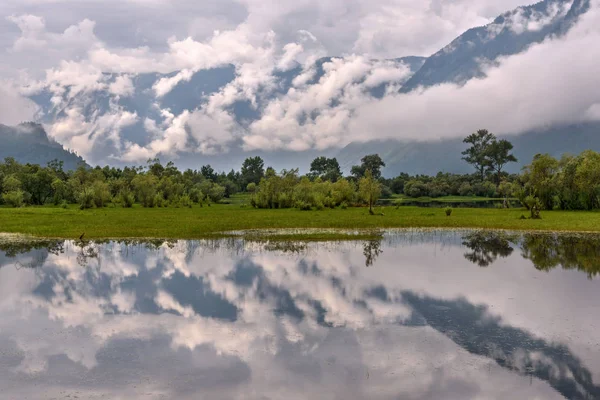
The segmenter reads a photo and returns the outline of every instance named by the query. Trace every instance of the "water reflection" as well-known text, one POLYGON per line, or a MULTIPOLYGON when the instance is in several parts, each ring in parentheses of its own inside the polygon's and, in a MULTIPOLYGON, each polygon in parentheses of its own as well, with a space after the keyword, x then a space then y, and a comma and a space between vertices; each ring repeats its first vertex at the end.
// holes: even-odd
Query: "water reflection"
POLYGON ((586 273, 590 279, 600 274, 600 235, 594 234, 540 233, 529 233, 521 235, 507 233, 500 231, 476 231, 464 234, 462 243, 469 251, 464 254, 465 259, 481 267, 486 267, 492 265, 500 258, 508 258, 513 252, 515 246, 521 248, 523 258, 530 260, 535 268, 542 271, 549 271, 556 268, 569 269, 575 269, 586 273))
POLYGON ((365 257, 365 263, 366 267, 371 267, 377 259, 382 253, 383 251, 381 248, 382 243, 382 239, 375 239, 369 240, 364 242, 363 249, 363 254, 365 257))
POLYGON ((411 232, 388 233, 375 241, 334 243, 252 242, 236 238, 200 241, 0 243, 0 385, 6 398, 90 398, 165 399, 232 398, 465 399, 496 398, 600 399, 600 318, 597 308, 600 298, 596 277, 600 258, 597 235, 515 235, 499 232, 411 232))
POLYGON ((491 315, 487 307, 474 305, 463 299, 449 301, 427 297, 421 297, 411 292, 405 292, 403 298, 417 312, 426 319, 430 326, 446 335, 459 345, 472 353, 492 358, 501 366, 525 374, 529 374, 547 382, 568 399, 600 399, 600 387, 594 384, 591 371, 564 344, 555 344, 539 338, 522 329, 503 325, 501 318, 491 315))
POLYGON ((560 267, 566 269, 575 269, 587 273, 590 278, 597 276, 600 272, 600 236, 588 234, 589 235, 532 234, 524 235, 522 247, 523 247, 523 257, 531 260, 537 269, 547 271, 560 267))
POLYGON ((486 267, 494 263, 500 257, 505 258, 511 255, 514 250, 511 243, 515 241, 514 235, 509 235, 503 232, 487 231, 478 231, 469 233, 464 236, 462 244, 471 251, 465 253, 465 258, 481 267, 486 267))

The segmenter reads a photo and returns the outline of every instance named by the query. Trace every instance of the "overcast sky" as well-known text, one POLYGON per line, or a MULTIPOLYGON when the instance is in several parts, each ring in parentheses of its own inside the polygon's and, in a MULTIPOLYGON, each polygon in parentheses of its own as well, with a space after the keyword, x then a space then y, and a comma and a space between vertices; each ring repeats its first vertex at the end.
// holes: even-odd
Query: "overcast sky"
MULTIPOLYGON (((211 154, 228 150, 233 143, 242 143, 245 149, 300 150, 340 147, 351 141, 384 138, 433 139, 454 136, 486 125, 499 133, 518 133, 550 123, 576 122, 600 119, 600 87, 595 67, 600 55, 598 0, 592 0, 592 8, 565 37, 552 39, 488 68, 486 79, 479 79, 461 87, 450 84, 407 95, 393 93, 380 100, 365 95, 365 90, 384 80, 399 81, 406 78, 407 70, 372 60, 414 55, 427 56, 441 49, 467 29, 487 24, 504 12, 533 1, 529 0, 277 0, 2 0, 0 10, 0 123, 13 124, 32 117, 36 107, 24 97, 45 88, 54 95, 53 104, 64 113, 46 128, 55 139, 94 162, 109 156, 136 162, 158 154, 174 155, 184 152, 211 154), (121 97, 133 94, 132 77, 143 72, 178 73, 175 77, 159 81, 153 88, 161 119, 152 121, 111 103, 110 111, 91 116, 81 95, 102 91, 121 97), (174 114, 160 106, 160 99, 179 84, 187 82, 196 71, 228 64, 235 65, 235 80, 207 99, 208 107, 174 114), (260 118, 249 126, 239 126, 227 109, 235 101, 255 102, 258 90, 273 85, 274 71, 285 71, 298 63, 307 67, 294 90, 277 97, 258 110, 260 118), (313 72, 309 67, 316 58, 328 55, 342 57, 328 66, 325 77, 314 88, 303 85, 313 72), (122 135, 123 128, 142 123, 148 133, 148 141, 137 142, 122 135), (103 71, 127 74, 115 82, 103 82, 103 71), (314 112, 320 117, 305 123, 301 116, 314 112), (99 157, 98 148, 110 143, 110 152, 99 157), (334 98, 338 105, 330 107, 334 98)), ((515 20, 516 29, 540 29, 534 25, 515 20)))
POLYGON ((329 55, 364 54, 375 57, 395 57, 411 55, 427 56, 441 48, 467 29, 488 23, 498 15, 517 6, 528 4, 533 0, 427 0, 423 1, 401 0, 280 0, 276 1, 252 0, 3 0, 0 7, 0 45, 5 52, 11 48, 22 48, 13 57, 3 58, 5 72, 20 68, 34 71, 68 58, 84 57, 93 34, 108 49, 138 48, 144 46, 156 51, 166 51, 169 40, 181 40, 189 37, 201 42, 207 40, 215 30, 226 31, 245 26, 250 33, 261 34, 273 31, 281 44, 297 40, 298 32, 304 30, 313 34, 329 55), (82 31, 56 37, 71 27, 76 26, 86 19, 95 23, 82 31), (31 64, 30 56, 44 60, 45 65, 31 64), (39 46, 35 55, 23 50, 39 46))

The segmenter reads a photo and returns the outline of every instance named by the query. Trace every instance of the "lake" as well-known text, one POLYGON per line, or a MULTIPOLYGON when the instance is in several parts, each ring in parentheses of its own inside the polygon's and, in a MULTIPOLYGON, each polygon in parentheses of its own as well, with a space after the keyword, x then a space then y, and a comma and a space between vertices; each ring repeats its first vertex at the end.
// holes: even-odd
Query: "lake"
POLYGON ((458 399, 600 399, 600 235, 516 234, 503 231, 386 231, 379 240, 316 243, 248 241, 237 238, 197 241, 143 242, 3 241, 0 245, 0 399, 458 399))

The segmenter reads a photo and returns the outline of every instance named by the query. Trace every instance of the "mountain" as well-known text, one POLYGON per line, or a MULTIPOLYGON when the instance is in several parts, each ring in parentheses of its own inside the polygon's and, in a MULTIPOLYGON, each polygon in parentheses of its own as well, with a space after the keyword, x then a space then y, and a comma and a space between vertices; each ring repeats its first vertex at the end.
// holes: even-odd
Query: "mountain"
MULTIPOLYGON (((384 176, 393 177, 402 173, 435 175, 438 171, 457 173, 473 173, 473 168, 462 159, 461 152, 467 147, 460 138, 430 142, 400 141, 395 140, 377 141, 372 141, 365 143, 352 143, 336 154, 339 162, 345 172, 349 172, 351 166, 359 164, 362 157, 367 154, 379 154, 386 163, 386 167, 382 171, 384 176)), ((510 141, 514 146, 514 153, 519 162, 507 165, 507 172, 516 173, 520 171, 523 166, 529 164, 535 155, 539 153, 547 153, 558 158, 565 153, 576 154, 589 149, 600 151, 600 122, 583 124, 560 126, 529 132, 515 136, 499 136, 510 141)))
POLYGON ((0 160, 4 160, 7 157, 13 157, 17 162, 45 165, 50 161, 57 159, 64 162, 64 170, 71 170, 76 169, 80 163, 86 163, 83 159, 75 154, 64 149, 63 146, 48 138, 47 133, 41 125, 32 123, 26 123, 13 127, 9 127, 4 125, 0 125, 0 139, 3 143, 0 147, 0 160))
MULTIPOLYGON (((208 163, 218 170, 238 169, 245 157, 259 155, 275 169, 299 167, 305 173, 311 159, 319 155, 336 156, 347 170, 366 154, 380 153, 388 164, 386 176, 400 172, 417 173, 435 173, 439 171, 468 172, 470 168, 459 159, 464 146, 460 139, 426 142, 389 140, 350 144, 343 149, 288 151, 245 151, 240 133, 264 119, 277 129, 293 133, 316 148, 311 127, 324 113, 332 126, 353 113, 357 98, 381 98, 387 94, 403 93, 448 82, 460 84, 485 74, 484 65, 497 63, 503 57, 517 54, 550 37, 564 35, 590 6, 590 0, 546 0, 506 12, 487 25, 468 30, 442 49, 429 57, 406 57, 388 60, 359 60, 355 57, 324 57, 309 65, 292 65, 282 69, 275 67, 270 71, 256 70, 240 78, 243 67, 228 65, 197 71, 177 71, 167 74, 151 73, 134 75, 109 73, 87 77, 76 82, 90 82, 90 86, 52 82, 30 98, 40 106, 39 121, 51 127, 56 121, 68 120, 62 126, 84 125, 77 137, 77 143, 90 143, 89 163, 123 165, 144 163, 147 148, 167 131, 174 137, 156 146, 162 161, 175 161, 180 168, 197 168, 208 163), (124 151, 132 147, 140 150, 136 160, 122 158, 124 151), (190 125, 195 120, 180 117, 199 112, 194 130, 190 125), (208 104, 214 94, 217 99, 217 112, 208 104), (312 107, 322 94, 326 101, 312 107), (312 91, 319 92, 314 96, 298 97, 312 91), (285 119, 288 112, 295 118, 292 123, 285 119), (221 137, 232 137, 221 142, 221 137)), ((535 153, 544 152, 559 155, 564 151, 577 152, 587 148, 600 149, 593 133, 599 131, 596 124, 550 127, 510 138, 521 161, 528 162, 535 153)), ((469 132, 455 132, 457 138, 466 136, 469 132)), ((266 148, 271 140, 268 134, 263 142, 266 148)), ((15 153, 3 146, 2 152, 15 153)))
MULTIPOLYGON (((231 65, 197 71, 180 79, 182 71, 176 71, 168 74, 148 73, 134 75, 106 73, 96 77, 90 88, 55 84, 50 84, 30 97, 40 108, 39 121, 49 126, 80 113, 84 117, 72 122, 76 126, 83 121, 86 125, 81 134, 94 145, 92 163, 122 165, 134 163, 130 160, 122 160, 119 153, 124 148, 123 143, 115 144, 112 139, 114 130, 118 130, 120 137, 130 144, 146 147, 157 136, 156 131, 149 130, 148 124, 160 130, 166 130, 179 116, 199 110, 206 110, 210 96, 222 93, 225 88, 236 81, 236 68, 231 65), (129 88, 125 91, 114 90, 114 85, 127 80, 129 88), (119 118, 125 116, 133 123, 121 123, 119 118)), ((223 110, 232 116, 238 129, 247 129, 250 124, 258 120, 270 103, 298 89, 297 78, 303 78, 302 87, 309 88, 324 84, 321 79, 327 75, 329 66, 340 60, 344 63, 353 63, 341 58, 325 57, 317 60, 309 67, 298 64, 285 71, 274 69, 268 82, 259 84, 252 101, 245 99, 237 99, 223 106, 223 110)), ((404 57, 390 60, 359 60, 361 76, 354 76, 347 81, 334 75, 327 78, 337 87, 332 92, 329 105, 333 107, 345 90, 364 81, 372 71, 383 71, 382 76, 376 76, 371 85, 361 89, 372 97, 381 98, 392 85, 401 85, 424 64, 425 57, 404 57)), ((182 151, 175 155, 158 154, 162 161, 174 161, 182 168, 196 168, 200 165, 209 164, 216 168, 225 169, 238 168, 249 154, 243 150, 241 140, 234 140, 227 144, 227 153, 182 151)), ((253 151, 251 155, 261 155, 277 169, 295 167, 291 163, 324 153, 333 154, 338 150, 332 149, 324 152, 309 150, 305 152, 279 151, 253 151)), ((200 145, 187 125, 186 145, 190 149, 197 149, 200 145)), ((305 116, 312 119, 317 118, 315 114, 305 116)), ((145 159, 134 162, 144 163, 145 159)), ((351 74, 358 73, 350 69, 351 74)), ((201 130, 210 130, 203 126, 201 130)))
POLYGON ((448 45, 427 59, 419 70, 403 85, 401 92, 407 93, 419 87, 427 87, 448 82, 463 83, 475 77, 483 77, 482 66, 496 61, 501 57, 517 54, 525 50, 532 44, 541 42, 549 37, 563 35, 577 21, 578 17, 589 9, 591 0, 546 0, 530 6, 519 7, 500 16, 488 25, 471 29, 462 34, 448 45))
MULTIPOLYGON (((486 26, 470 29, 425 61, 422 66, 402 87, 400 91, 406 93, 421 87, 428 87, 449 82, 461 84, 467 81, 484 75, 482 65, 493 63, 502 57, 520 53, 532 44, 540 42, 550 37, 563 35, 590 6, 590 0, 546 0, 530 6, 520 7, 502 15, 486 26)), ((345 170, 358 163, 365 154, 380 154, 387 164, 383 172, 387 176, 395 176, 402 172, 413 174, 435 174, 440 171, 460 173, 472 172, 468 164, 461 160, 461 153, 466 147, 460 138, 425 142, 391 140, 349 144, 336 155, 345 170)), ((600 123, 549 127, 506 138, 514 144, 518 162, 508 167, 509 172, 517 172, 532 159, 535 154, 548 153, 558 158, 565 153, 578 153, 587 149, 600 150, 600 123)), ((468 136, 469 132, 457 133, 458 137, 468 136)))

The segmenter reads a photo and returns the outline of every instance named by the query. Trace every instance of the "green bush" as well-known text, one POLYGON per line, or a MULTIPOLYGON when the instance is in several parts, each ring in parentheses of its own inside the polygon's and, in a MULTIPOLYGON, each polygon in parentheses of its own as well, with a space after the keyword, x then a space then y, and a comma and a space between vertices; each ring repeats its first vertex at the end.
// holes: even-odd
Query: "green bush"
POLYGON ((92 185, 93 198, 93 202, 97 208, 101 208, 106 206, 111 200, 111 195, 109 187, 105 182, 97 181, 92 185))
POLYGON ((119 204, 124 208, 131 208, 133 205, 135 201, 135 197, 131 191, 124 189, 119 194, 116 199, 119 204))
POLYGON ((342 202, 344 203, 341 203, 340 208, 344 210, 348 208, 348 204, 346 202, 342 202))
MULTIPOLYGON (((154 175, 148 174, 139 174, 132 179, 131 184, 135 191, 137 199, 141 203, 143 207, 154 207, 156 198, 157 190, 158 179, 154 175)), ((163 198, 161 193, 161 198, 163 198)))
POLYGON ((458 194, 461 196, 472 196, 473 194, 473 189, 469 182, 465 182, 461 184, 458 190, 458 194))
POLYGON ((332 209, 336 207, 336 204, 333 198, 329 196, 328 196, 324 198, 323 203, 325 207, 330 208, 332 209))
POLYGON ((226 190, 223 186, 216 184, 214 184, 210 190, 208 194, 209 197, 212 202, 217 203, 223 199, 225 195, 226 190))
POLYGON ((527 206, 530 211, 530 218, 533 219, 541 219, 540 211, 544 208, 543 205, 542 201, 537 197, 531 196, 526 196, 528 197, 524 200, 527 206))
POLYGON ((167 207, 168 206, 175 208, 180 208, 181 204, 180 201, 181 197, 179 196, 173 196, 169 202, 164 202, 163 206, 167 207))
POLYGON ((183 195, 179 200, 179 202, 182 207, 192 208, 192 205, 193 203, 191 199, 188 195, 183 195))
POLYGON ((428 195, 428 189, 425 183, 416 180, 412 180, 404 184, 404 192, 407 196, 415 198, 423 197, 428 195))
POLYGON ((297 200, 295 204, 295 208, 296 208, 303 211, 308 211, 312 209, 310 203, 305 202, 301 200, 297 200))
POLYGON ((80 210, 88 209, 92 208, 94 205, 94 194, 92 190, 84 188, 79 192, 76 194, 77 204, 78 202, 80 210))
POLYGON ((60 206, 62 209, 66 209, 68 208, 68 204, 67 201, 63 200, 60 205, 60 206))
POLYGON ((163 194, 160 192, 155 194, 153 200, 144 207, 162 207, 166 204, 163 194))
POLYGON ((452 215, 453 209, 450 207, 446 207, 445 209, 445 213, 447 217, 450 217, 452 215))
POLYGON ((5 203, 15 208, 23 206, 24 202, 24 192, 20 190, 14 190, 6 193, 2 196, 5 203))

